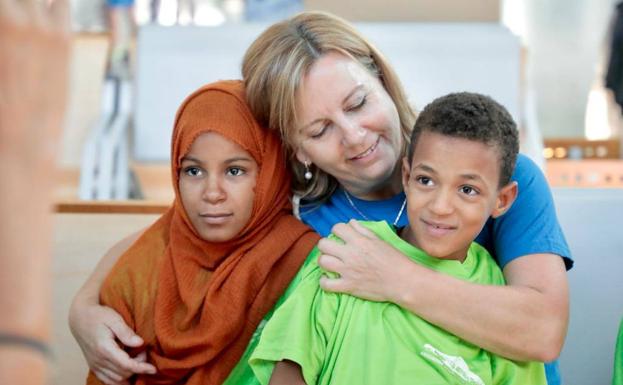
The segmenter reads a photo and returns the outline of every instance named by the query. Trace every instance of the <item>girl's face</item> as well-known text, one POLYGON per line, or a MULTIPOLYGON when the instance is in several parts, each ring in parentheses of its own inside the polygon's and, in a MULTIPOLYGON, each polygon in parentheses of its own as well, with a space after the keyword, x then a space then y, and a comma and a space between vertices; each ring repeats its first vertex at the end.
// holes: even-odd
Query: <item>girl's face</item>
POLYGON ((403 144, 400 132, 400 123, 396 106, 378 78, 356 61, 339 53, 332 52, 324 55, 315 62, 302 80, 297 96, 299 124, 295 138, 296 155, 299 161, 314 164, 325 172, 335 177, 344 188, 358 197, 371 199, 380 198, 400 191, 400 172, 399 161, 403 144))
POLYGON ((179 174, 179 189, 183 206, 193 226, 202 239, 211 242, 224 242, 232 239, 238 235, 250 219, 253 207, 258 166, 254 158, 237 144, 214 132, 210 132, 201 135, 194 141, 187 154, 183 157, 179 174))

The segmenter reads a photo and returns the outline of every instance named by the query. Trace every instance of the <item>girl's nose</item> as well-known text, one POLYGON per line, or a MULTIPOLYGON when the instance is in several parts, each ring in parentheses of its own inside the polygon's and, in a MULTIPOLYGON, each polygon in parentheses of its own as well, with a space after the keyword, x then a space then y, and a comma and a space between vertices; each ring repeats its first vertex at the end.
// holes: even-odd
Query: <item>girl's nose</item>
POLYGON ((222 183, 219 177, 211 177, 207 178, 203 191, 202 198, 206 201, 212 203, 216 203, 220 202, 225 199, 226 196, 225 191, 222 187, 222 183))

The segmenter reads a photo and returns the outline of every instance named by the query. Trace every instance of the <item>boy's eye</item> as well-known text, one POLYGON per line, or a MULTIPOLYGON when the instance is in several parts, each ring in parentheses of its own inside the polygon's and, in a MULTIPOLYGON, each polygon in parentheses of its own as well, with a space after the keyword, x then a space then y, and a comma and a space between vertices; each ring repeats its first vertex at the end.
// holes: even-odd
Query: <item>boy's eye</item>
POLYGON ((415 179, 418 183, 427 186, 432 186, 433 184, 433 182, 431 178, 424 176, 417 176, 415 179))
POLYGON ((191 176, 199 176, 202 174, 202 170, 198 167, 194 166, 189 166, 191 167, 186 167, 183 171, 186 175, 191 176))
POLYGON ((233 176, 239 176, 244 174, 245 172, 246 171, 241 168, 237 167, 231 167, 227 169, 227 174, 233 176))
POLYGON ((461 186, 460 189, 460 191, 464 194, 472 196, 480 194, 479 193, 479 191, 474 188, 475 187, 469 186, 461 186))

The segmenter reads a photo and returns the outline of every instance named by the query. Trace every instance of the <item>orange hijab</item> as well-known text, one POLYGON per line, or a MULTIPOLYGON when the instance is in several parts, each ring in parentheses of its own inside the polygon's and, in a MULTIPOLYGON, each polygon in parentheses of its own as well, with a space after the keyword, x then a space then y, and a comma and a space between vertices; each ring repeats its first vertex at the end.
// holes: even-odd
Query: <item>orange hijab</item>
POLYGON ((257 124, 246 105, 242 83, 238 81, 221 81, 201 88, 186 99, 178 111, 172 142, 172 173, 176 197, 173 206, 155 224, 151 226, 121 258, 107 278, 101 293, 102 302, 116 309, 139 335, 145 339, 149 362, 158 367, 156 376, 137 376, 136 384, 221 384, 240 359, 255 329, 283 292, 319 238, 313 231, 292 216, 289 200, 290 179, 280 141, 275 134, 257 124), (252 216, 237 238, 221 243, 209 243, 199 237, 187 216, 181 202, 178 181, 181 160, 197 136, 207 132, 216 132, 241 146, 255 159, 259 167, 252 216))

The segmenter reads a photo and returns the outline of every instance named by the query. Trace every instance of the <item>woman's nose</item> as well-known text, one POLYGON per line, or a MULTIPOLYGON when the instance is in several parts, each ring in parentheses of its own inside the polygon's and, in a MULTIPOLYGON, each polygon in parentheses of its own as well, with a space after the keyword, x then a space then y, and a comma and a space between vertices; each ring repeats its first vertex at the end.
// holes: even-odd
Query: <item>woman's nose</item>
POLYGON ((344 119, 340 125, 342 134, 342 143, 346 146, 355 146, 360 144, 363 142, 366 135, 366 129, 360 125, 357 121, 350 119, 344 119))

